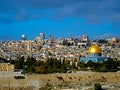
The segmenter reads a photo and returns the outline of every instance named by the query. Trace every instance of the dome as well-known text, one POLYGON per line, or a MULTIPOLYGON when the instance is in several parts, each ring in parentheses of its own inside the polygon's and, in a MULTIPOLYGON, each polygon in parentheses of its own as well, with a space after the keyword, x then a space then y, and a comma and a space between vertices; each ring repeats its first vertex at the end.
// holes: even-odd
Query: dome
POLYGON ((22 33, 21 38, 22 40, 26 40, 26 36, 23 34, 22 33))
POLYGON ((93 45, 89 48, 88 53, 91 54, 96 54, 101 53, 101 51, 100 47, 96 45, 93 45))

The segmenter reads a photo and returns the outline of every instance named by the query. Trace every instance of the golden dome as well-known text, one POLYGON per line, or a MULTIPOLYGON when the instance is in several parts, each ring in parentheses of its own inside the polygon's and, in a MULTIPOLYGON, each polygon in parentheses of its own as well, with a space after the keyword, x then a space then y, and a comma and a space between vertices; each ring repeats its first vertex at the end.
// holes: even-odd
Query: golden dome
POLYGON ((89 48, 88 53, 91 54, 96 54, 101 53, 101 51, 100 47, 96 45, 93 45, 89 48))

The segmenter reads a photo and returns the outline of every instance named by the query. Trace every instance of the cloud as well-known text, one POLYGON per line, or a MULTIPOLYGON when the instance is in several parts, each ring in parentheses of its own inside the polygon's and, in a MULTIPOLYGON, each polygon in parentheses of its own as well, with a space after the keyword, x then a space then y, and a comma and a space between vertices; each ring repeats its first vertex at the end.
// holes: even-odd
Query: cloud
POLYGON ((81 18, 85 18, 86 19, 88 23, 92 23, 107 22, 120 22, 120 5, 119 7, 120 0, 1 0, 0 3, 0 23, 10 23, 22 21, 33 20, 39 19, 44 17, 47 18, 51 18, 51 17, 55 19, 69 17, 81 18), (6 18, 5 18, 3 14, 6 14, 6 18), (7 14, 10 15, 12 16, 7 16, 7 14))
POLYGON ((98 22, 97 18, 98 19, 106 19, 108 21, 112 21, 110 22, 115 21, 115 22, 119 19, 120 19, 119 17, 120 13, 120 7, 118 3, 120 3, 120 1, 116 0, 117 1, 112 0, 106 1, 108 0, 96 1, 94 0, 94 2, 91 1, 85 2, 86 1, 82 2, 76 3, 68 6, 62 7, 57 15, 58 17, 63 16, 61 17, 66 17, 70 16, 75 17, 80 17, 89 19, 93 22, 95 19, 95 17, 98 22))
POLYGON ((15 9, 16 10, 23 8, 40 9, 46 9, 55 8, 59 8, 63 6, 70 5, 68 4, 79 2, 79 0, 56 0, 58 1, 54 0, 1 0, 0 3, 1 1, 0 5, 0 9, 1 7, 0 11, 9 10, 15 9))
POLYGON ((18 21, 27 20, 29 16, 27 12, 28 11, 25 11, 24 9, 22 10, 15 15, 14 18, 17 22, 18 21))

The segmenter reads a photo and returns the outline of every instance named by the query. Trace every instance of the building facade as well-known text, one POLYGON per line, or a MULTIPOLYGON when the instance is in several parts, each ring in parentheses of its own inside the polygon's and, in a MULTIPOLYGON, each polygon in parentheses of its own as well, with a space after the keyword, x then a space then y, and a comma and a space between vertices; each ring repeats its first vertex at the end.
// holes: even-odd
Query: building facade
POLYGON ((0 63, 0 71, 10 71, 14 72, 14 65, 7 63, 0 63))

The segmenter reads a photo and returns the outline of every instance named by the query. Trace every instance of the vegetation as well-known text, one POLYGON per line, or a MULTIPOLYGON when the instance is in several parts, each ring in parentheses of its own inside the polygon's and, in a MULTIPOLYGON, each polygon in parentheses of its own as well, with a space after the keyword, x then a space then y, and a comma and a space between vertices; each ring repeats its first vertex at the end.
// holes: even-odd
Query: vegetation
POLYGON ((23 73, 25 74, 26 73, 36 73, 40 74, 44 73, 42 74, 51 73, 57 73, 55 72, 63 73, 67 72, 67 67, 65 66, 69 66, 69 62, 64 62, 64 64, 61 64, 61 60, 57 60, 57 59, 50 58, 45 62, 41 61, 37 61, 36 59, 32 57, 28 57, 26 61, 24 58, 25 57, 21 57, 17 58, 17 60, 10 60, 10 63, 15 65, 15 69, 23 69, 23 73))
POLYGON ((77 64, 78 67, 75 66, 75 64, 74 62, 71 66, 70 63, 70 61, 66 60, 63 59, 62 63, 61 65, 61 60, 57 60, 56 58, 48 58, 46 62, 41 61, 37 61, 35 58, 31 57, 28 57, 25 61, 24 57, 18 57, 17 60, 10 60, 10 63, 15 65, 15 69, 23 69, 23 70, 24 75, 26 73, 36 73, 40 74, 53 73, 66 73, 67 71, 70 72, 78 70, 89 70, 97 72, 115 72, 119 70, 120 65, 120 61, 117 61, 117 59, 113 60, 114 59, 110 59, 106 61, 100 62, 93 62, 90 60, 86 63, 82 62, 78 62, 78 66, 77 64))
POLYGON ((80 62, 78 65, 82 70, 89 69, 93 71, 100 72, 114 72, 119 70, 118 66, 119 68, 120 66, 120 61, 115 60, 111 59, 109 59, 109 60, 101 62, 96 62, 96 63, 91 61, 90 59, 87 63, 80 62))
POLYGON ((14 61, 10 61, 13 63, 14 63, 16 69, 23 69, 25 65, 24 58, 25 57, 19 57, 18 60, 14 61))
POLYGON ((9 61, 5 59, 1 57, 0 57, 0 62, 4 62, 7 63, 9 61))
POLYGON ((101 83, 94 83, 94 90, 103 90, 101 85, 99 84, 101 83))
POLYGON ((103 43, 107 43, 107 40, 103 39, 100 39, 96 42, 103 44, 103 43))

